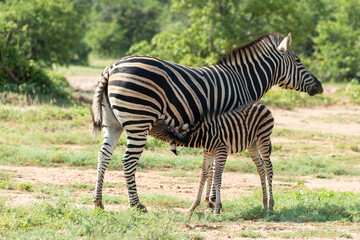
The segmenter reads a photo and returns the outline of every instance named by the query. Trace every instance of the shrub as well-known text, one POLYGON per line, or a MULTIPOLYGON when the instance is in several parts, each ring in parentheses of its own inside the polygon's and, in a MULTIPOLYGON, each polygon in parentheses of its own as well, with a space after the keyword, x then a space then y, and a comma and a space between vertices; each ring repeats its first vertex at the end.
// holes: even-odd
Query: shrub
POLYGON ((315 45, 315 61, 313 65, 317 70, 320 78, 324 81, 347 82, 355 78, 355 79, 360 80, 360 65, 358 64, 358 60, 360 53, 360 47, 359 43, 360 37, 360 19, 359 15, 360 7, 360 2, 357 0, 352 0, 346 1, 339 0, 332 2, 328 2, 333 4, 333 9, 338 9, 333 11, 327 19, 320 21, 316 29, 318 33, 317 37, 313 38, 315 45))

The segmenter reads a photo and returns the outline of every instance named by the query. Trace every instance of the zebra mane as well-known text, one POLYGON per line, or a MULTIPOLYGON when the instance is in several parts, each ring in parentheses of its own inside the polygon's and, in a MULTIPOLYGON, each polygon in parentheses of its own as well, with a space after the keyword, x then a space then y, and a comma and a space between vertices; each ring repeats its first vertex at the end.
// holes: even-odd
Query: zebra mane
POLYGON ((250 47, 255 45, 264 40, 272 42, 275 46, 279 45, 284 38, 284 36, 278 33, 268 33, 266 34, 265 34, 252 41, 240 46, 234 48, 226 53, 222 55, 217 63, 219 64, 220 63, 226 62, 227 59, 231 58, 231 56, 233 56, 238 52, 244 49, 246 49, 250 47))

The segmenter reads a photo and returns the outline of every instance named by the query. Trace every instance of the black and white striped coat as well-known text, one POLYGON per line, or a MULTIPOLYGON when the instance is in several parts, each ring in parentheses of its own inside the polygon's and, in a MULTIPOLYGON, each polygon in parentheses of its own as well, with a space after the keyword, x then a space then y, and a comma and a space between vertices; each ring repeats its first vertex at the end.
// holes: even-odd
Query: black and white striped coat
POLYGON ((127 186, 130 205, 145 209, 139 200, 136 186, 135 175, 138 160, 143 152, 147 136, 156 122, 161 121, 166 125, 173 128, 187 124, 193 126, 208 114, 217 115, 234 109, 247 103, 258 100, 274 85, 306 92, 312 95, 322 92, 321 84, 301 63, 298 57, 289 50, 291 36, 284 37, 279 34, 268 34, 257 39, 250 43, 235 49, 226 54, 217 64, 211 66, 198 68, 184 66, 148 56, 129 56, 116 61, 105 69, 95 91, 92 107, 92 119, 94 132, 102 129, 104 134, 104 140, 98 156, 98 175, 93 199, 95 206, 103 207, 102 202, 102 189, 105 171, 109 163, 113 152, 121 134, 124 130, 127 137, 126 150, 123 160, 124 173, 127 186))
POLYGON ((255 164, 261 180, 263 195, 263 203, 264 207, 269 207, 269 211, 273 210, 274 201, 272 191, 272 178, 273 174, 272 165, 270 160, 271 148, 271 142, 270 137, 274 124, 274 120, 270 111, 265 105, 258 103, 252 103, 215 116, 208 116, 194 129, 190 129, 187 139, 180 139, 175 135, 173 129, 162 129, 163 136, 157 136, 161 140, 172 142, 176 145, 204 149, 204 159, 198 193, 196 199, 189 210, 191 214, 199 204, 206 179, 208 179, 205 201, 209 202, 209 197, 212 175, 212 166, 215 158, 215 164, 214 185, 216 196, 215 213, 220 213, 221 205, 220 195, 221 179, 222 174, 228 154, 238 153, 248 149, 255 164), (266 173, 269 187, 269 205, 266 189, 265 173, 266 173))

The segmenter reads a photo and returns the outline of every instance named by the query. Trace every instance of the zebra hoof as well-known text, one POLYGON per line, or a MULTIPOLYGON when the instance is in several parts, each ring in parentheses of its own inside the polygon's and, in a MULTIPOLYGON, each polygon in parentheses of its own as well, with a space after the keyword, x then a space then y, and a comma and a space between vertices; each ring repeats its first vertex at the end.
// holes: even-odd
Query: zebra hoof
POLYGON ((189 208, 186 212, 189 218, 191 218, 193 214, 194 210, 190 209, 189 208))
POLYGON ((136 207, 134 208, 140 211, 140 212, 147 213, 147 209, 146 208, 143 204, 139 203, 138 204, 132 205, 130 206, 132 207, 136 207))
POLYGON ((213 202, 209 201, 207 204, 207 208, 210 209, 214 209, 215 208, 215 204, 213 202))
POLYGON ((222 208, 222 204, 220 203, 218 204, 216 204, 214 212, 215 215, 220 215, 221 210, 222 208))
POLYGON ((221 209, 219 208, 215 208, 214 212, 214 216, 215 215, 219 216, 220 214, 221 209))
POLYGON ((98 207, 104 210, 104 206, 101 199, 99 200, 94 200, 93 202, 95 206, 95 208, 99 208, 98 207))
POLYGON ((204 199, 206 200, 204 200, 207 206, 206 210, 207 209, 214 209, 215 207, 215 201, 204 199))

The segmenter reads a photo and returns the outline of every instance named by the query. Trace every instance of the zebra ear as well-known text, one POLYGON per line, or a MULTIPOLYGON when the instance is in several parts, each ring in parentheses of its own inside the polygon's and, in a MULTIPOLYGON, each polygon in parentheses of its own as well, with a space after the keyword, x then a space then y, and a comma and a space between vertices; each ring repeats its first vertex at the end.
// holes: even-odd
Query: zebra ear
POLYGON ((279 45, 278 48, 280 51, 285 52, 289 50, 292 38, 291 37, 291 33, 289 33, 287 37, 285 37, 279 45))

